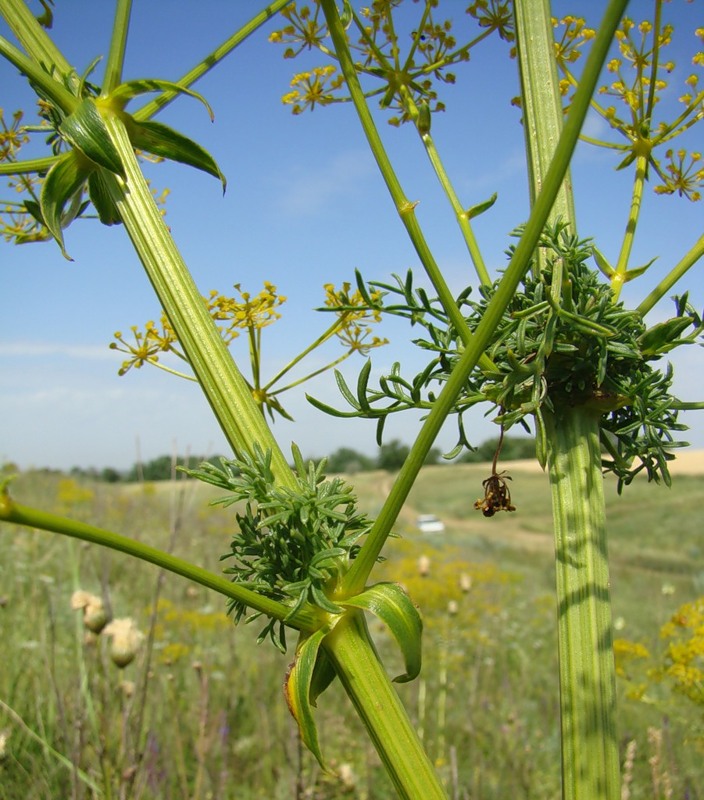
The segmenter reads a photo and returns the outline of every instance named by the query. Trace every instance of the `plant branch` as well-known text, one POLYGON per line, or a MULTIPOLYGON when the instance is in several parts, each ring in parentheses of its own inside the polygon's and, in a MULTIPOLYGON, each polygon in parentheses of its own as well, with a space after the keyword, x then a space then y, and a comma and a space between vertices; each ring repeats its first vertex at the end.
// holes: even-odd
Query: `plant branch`
POLYGON ((671 271, 649 294, 640 304, 637 308, 637 311, 644 316, 649 312, 658 301, 664 297, 679 280, 704 254, 704 233, 692 247, 688 252, 671 271))
POLYGON ((58 159, 55 155, 41 158, 15 162, 11 162, 0 164, 0 175, 20 175, 46 172, 55 164, 58 159))
MULTIPOLYGON (((81 522, 17 504, 9 496, 5 490, 0 496, 0 520, 7 522, 61 534, 109 548, 156 565, 160 568, 179 575, 208 588, 212 589, 229 598, 240 601, 255 610, 282 620, 292 611, 288 606, 260 595, 247 587, 233 583, 225 578, 137 540, 81 522)), ((320 624, 314 615, 304 610, 286 623, 301 630, 314 630, 320 624)))
POLYGON ((333 662, 337 675, 369 732, 375 747, 396 789, 401 800, 446 800, 447 796, 408 716, 375 651, 362 612, 348 612, 325 638, 322 645, 333 662))
POLYGON ((0 35, 0 55, 12 64, 36 86, 38 90, 48 97, 66 114, 70 114, 77 106, 79 101, 54 77, 44 70, 34 59, 27 56, 3 37, 0 35))
MULTIPOLYGON (((466 344, 470 342, 472 335, 443 276, 427 243, 415 215, 415 204, 407 199, 385 149, 369 109, 359 81, 342 23, 334 0, 321 0, 328 27, 351 97, 370 148, 398 212, 423 266, 435 289, 446 313, 466 344)), ((484 369, 492 369, 493 365, 489 357, 482 352, 480 366, 484 369)))
POLYGON ((635 236, 635 232, 641 208, 647 167, 647 157, 642 155, 637 158, 630 210, 621 249, 611 282, 614 302, 618 300, 623 286, 627 278, 628 264, 635 236))
POLYGON ((286 460, 253 398, 246 382, 227 349, 173 240, 140 169, 123 123, 118 116, 105 110, 105 124, 120 155, 126 173, 126 184, 116 176, 105 173, 105 182, 120 213, 127 231, 190 364, 228 440, 236 453, 253 453, 253 443, 272 453, 272 468, 279 482, 284 486, 295 487, 295 480, 286 460))
MULTIPOLYGON (((206 57, 195 67, 180 78, 177 82, 180 86, 186 88, 192 85, 222 60, 233 50, 260 27, 292 1, 290 0, 275 0, 263 9, 222 44, 206 57)), ((133 114, 135 120, 142 121, 148 120, 174 100, 179 94, 175 92, 165 92, 133 114)))
POLYGON ((78 83, 78 79, 68 62, 35 17, 25 0, 4 0, 0 5, 0 13, 24 49, 37 64, 51 65, 63 76, 72 76, 71 81, 75 87, 78 83))

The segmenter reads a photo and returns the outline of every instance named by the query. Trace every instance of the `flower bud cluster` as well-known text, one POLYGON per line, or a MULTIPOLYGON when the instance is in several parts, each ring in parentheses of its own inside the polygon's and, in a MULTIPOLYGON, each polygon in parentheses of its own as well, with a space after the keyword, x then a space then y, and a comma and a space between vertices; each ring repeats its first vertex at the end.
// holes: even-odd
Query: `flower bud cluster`
POLYGON ((139 651, 144 640, 144 634, 138 629, 134 620, 130 618, 114 619, 110 621, 108 612, 101 597, 82 590, 76 590, 71 597, 71 609, 83 611, 83 625, 92 637, 102 635, 110 640, 110 658, 121 670, 133 661, 139 651))

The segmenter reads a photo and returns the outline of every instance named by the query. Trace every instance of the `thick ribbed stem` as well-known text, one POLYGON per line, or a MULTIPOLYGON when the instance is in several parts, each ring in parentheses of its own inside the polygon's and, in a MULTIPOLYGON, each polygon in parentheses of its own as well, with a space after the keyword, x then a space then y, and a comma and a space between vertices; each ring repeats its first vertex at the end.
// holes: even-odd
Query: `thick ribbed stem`
POLYGON ((604 495, 599 438, 599 417, 592 412, 570 407, 545 416, 548 448, 548 467, 552 496, 555 537, 562 749, 563 797, 567 800, 617 800, 620 796, 620 773, 615 716, 615 671, 613 654, 604 495))

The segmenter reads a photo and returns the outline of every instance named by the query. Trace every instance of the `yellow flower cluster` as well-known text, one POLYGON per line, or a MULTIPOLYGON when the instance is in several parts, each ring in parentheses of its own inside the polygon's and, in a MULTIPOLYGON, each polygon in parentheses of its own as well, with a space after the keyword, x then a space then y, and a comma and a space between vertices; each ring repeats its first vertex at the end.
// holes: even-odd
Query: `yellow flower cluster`
POLYGON ((675 689, 697 704, 704 705, 704 596, 683 605, 661 629, 661 638, 669 640, 666 653, 666 664, 660 672, 660 678, 671 681, 675 689))
MULTIPOLYGON (((226 325, 218 325, 220 335, 228 347, 241 330, 255 331, 267 326, 282 316, 276 309, 286 301, 286 297, 277 294, 276 286, 265 280, 263 290, 257 295, 253 296, 248 292, 242 292, 239 283, 234 286, 239 295, 239 299, 222 295, 213 289, 203 300, 210 315, 217 324, 225 321, 226 325)), ((163 312, 158 327, 153 320, 146 323, 143 331, 137 326, 131 326, 133 341, 129 343, 118 330, 113 336, 118 341, 110 343, 110 348, 127 354, 129 358, 123 361, 118 374, 123 375, 133 367, 139 369, 146 363, 159 366, 159 354, 170 352, 185 361, 185 356, 178 347, 177 337, 166 316, 163 312)))
POLYGON ((21 147, 29 141, 29 138, 20 125, 23 116, 23 112, 17 110, 13 115, 11 124, 8 128, 4 118, 4 111, 0 107, 0 162, 9 161, 14 161, 17 153, 21 147))
MULTIPOLYGON (((627 166, 637 158, 644 158, 662 183, 654 188, 658 194, 678 194, 694 202, 701 198, 700 188, 704 183, 704 172, 700 167, 701 153, 687 153, 684 149, 666 151, 667 163, 662 166, 654 154, 657 148, 670 142, 678 135, 687 131, 704 118, 704 93, 696 91, 700 79, 694 73, 684 79, 688 90, 678 98, 685 108, 671 121, 653 119, 661 95, 668 87, 668 81, 661 76, 673 73, 675 62, 664 58, 663 49, 672 43, 674 28, 667 23, 656 29, 649 20, 637 23, 625 17, 615 35, 620 53, 606 64, 607 70, 613 77, 613 81, 598 88, 598 95, 615 100, 612 106, 593 102, 594 107, 611 126, 625 137, 627 144, 589 139, 592 143, 622 151, 626 156, 619 167, 627 166)), ((579 84, 569 67, 581 55, 580 48, 595 35, 593 30, 586 28, 583 19, 569 16, 553 24, 565 26, 560 40, 556 40, 555 49, 558 66, 563 75, 560 86, 563 95, 567 95, 579 84)), ((704 66, 704 53, 698 51, 691 60, 694 66, 704 66)), ((694 31, 697 37, 704 42, 704 28, 694 31)))
POLYGON ((575 62, 580 58, 584 44, 592 40, 596 34, 595 30, 587 27, 584 19, 569 15, 559 20, 552 18, 553 27, 564 26, 561 38, 555 41, 555 53, 558 65, 562 66, 575 62))
MULTIPOLYGON (((664 62, 659 58, 661 49, 671 43, 673 30, 672 25, 665 25, 657 36, 653 36, 652 22, 644 21, 637 25, 629 18, 625 17, 615 35, 621 57, 612 59, 607 65, 608 71, 617 76, 617 80, 613 81, 609 86, 601 86, 599 93, 615 97, 622 100, 637 115, 644 110, 644 98, 648 96, 651 86, 651 78, 646 74, 650 69, 657 58, 659 67, 669 73, 674 69, 674 62, 664 62), (633 79, 629 81, 622 70, 624 62, 635 71, 633 79)), ((656 80, 652 103, 657 103, 659 99, 657 93, 667 88, 667 82, 663 80, 656 80)))
MULTIPOLYGON (((45 241, 48 237, 46 230, 32 215, 26 212, 24 202, 16 201, 3 202, 0 212, 0 231, 7 242, 24 243, 32 241, 45 241)), ((13 114, 11 125, 6 124, 3 111, 0 107, 0 162, 15 162, 22 146, 29 142, 29 137, 21 123, 23 112, 18 111, 13 114)), ((8 180, 8 188, 17 194, 28 193, 33 201, 37 202, 43 179, 30 175, 21 175, 8 180)))
POLYGON ((316 104, 325 105, 335 102, 332 93, 341 86, 345 80, 341 74, 335 75, 337 70, 335 66, 329 65, 322 67, 317 67, 310 71, 299 73, 294 76, 291 82, 292 91, 282 96, 282 102, 287 105, 291 105, 294 114, 299 114, 308 109, 313 110, 316 104))
POLYGON ((619 677, 626 678, 630 678, 629 671, 630 665, 634 662, 651 658, 647 648, 641 643, 619 638, 614 640, 613 647, 616 671, 616 673, 619 677))
POLYGON ((373 306, 368 305, 358 289, 351 293, 351 284, 346 281, 338 291, 332 283, 324 284, 325 296, 325 305, 329 308, 335 310, 339 317, 340 327, 336 334, 342 343, 348 350, 365 355, 372 349, 387 344, 389 340, 374 336, 369 340, 371 334, 370 325, 381 321, 381 291, 372 291, 369 296, 373 306))
POLYGON ((227 341, 238 336, 234 329, 257 330, 267 326, 279 319, 281 315, 276 309, 286 301, 286 297, 277 294, 276 286, 265 280, 263 290, 257 295, 253 296, 248 292, 241 291, 240 283, 233 286, 241 296, 239 300, 221 295, 212 290, 207 301, 208 310, 216 321, 226 321, 230 324, 223 332, 223 337, 227 341))
POLYGON ((672 194, 676 192, 681 197, 686 197, 693 201, 701 200, 701 193, 699 189, 704 186, 704 165, 702 165, 702 154, 698 152, 689 153, 682 149, 675 151, 669 148, 665 153, 668 160, 661 175, 664 184, 654 187, 657 194, 672 194))
POLYGON ((510 42, 514 41, 515 37, 511 4, 505 0, 474 0, 467 9, 467 13, 476 19, 480 27, 491 30, 496 30, 502 39, 510 42))
POLYGON ((322 46, 322 42, 327 33, 327 30, 324 23, 319 21, 320 9, 319 4, 315 3, 315 13, 311 13, 311 8, 305 5, 298 8, 297 4, 293 2, 280 11, 281 16, 288 20, 288 24, 284 28, 274 31, 269 37, 270 42, 278 44, 290 44, 284 54, 284 58, 293 58, 303 50, 309 50, 322 46))

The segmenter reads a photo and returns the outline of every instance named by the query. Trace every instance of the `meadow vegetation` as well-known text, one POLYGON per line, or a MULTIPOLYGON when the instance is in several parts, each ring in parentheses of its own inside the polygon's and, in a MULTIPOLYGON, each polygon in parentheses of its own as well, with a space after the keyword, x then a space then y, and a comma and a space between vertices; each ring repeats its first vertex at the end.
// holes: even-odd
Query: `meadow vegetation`
MULTIPOLYGON (((2 798, 398 798, 420 800, 700 798, 704 653, 700 478, 671 478, 668 466, 683 446, 678 412, 704 406, 672 395, 673 370, 658 363, 675 348, 703 342, 704 320, 684 289, 674 298, 675 317, 645 319, 704 253, 704 237, 684 242, 633 309, 620 298, 624 285, 646 273, 631 255, 647 180, 658 194, 701 200, 701 153, 670 145, 704 118, 704 92, 698 87, 704 29, 696 27, 674 110, 663 102, 675 64, 664 56, 674 34, 661 0, 654 0, 644 21, 624 17, 628 0, 609 0, 595 28, 572 16, 553 21, 548 0, 477 0, 467 8, 473 30, 459 43, 433 0, 417 5, 418 17, 401 36, 395 1, 356 8, 328 0, 310 6, 274 0, 175 82, 159 77, 124 80, 131 0, 118 0, 105 63, 78 72, 52 40, 50 3, 38 19, 22 0, 2 0, 0 12, 14 40, 0 36, 0 55, 27 79, 40 98, 40 125, 3 124, 0 172, 27 195, 4 208, 6 238, 19 244, 53 239, 67 257, 66 229, 93 208, 103 225, 123 225, 163 310, 160 320, 116 334, 112 347, 127 356, 120 373, 176 355, 203 390, 234 458, 187 472, 205 482, 115 484, 40 472, 0 481, 3 659, 0 677, 2 798), (283 100, 294 112, 349 101, 422 268, 386 278, 325 285, 330 326, 272 378, 262 372, 261 330, 277 318, 282 298, 267 279, 259 295, 201 295, 141 166, 144 153, 189 165, 227 183, 214 157, 194 141, 152 118, 183 94, 212 106, 190 86, 280 10, 282 18, 269 36, 288 59, 312 50, 324 63, 295 75, 283 100), (531 212, 513 225, 505 268, 492 279, 469 221, 490 211, 496 196, 468 205, 457 196, 430 132, 433 114, 446 108, 438 93, 492 32, 504 42, 518 69, 531 212), (278 396, 352 356, 385 344, 369 328, 385 314, 410 321, 428 363, 413 377, 397 363, 378 376, 367 359, 352 383, 335 371, 340 404, 307 398, 330 416, 375 419, 379 444, 391 414, 420 410, 423 419, 411 449, 389 441, 378 472, 353 474, 354 488, 277 442, 267 420, 289 415, 278 396), (428 243, 370 108, 377 101, 391 126, 409 123, 450 204, 477 280, 454 291, 428 243), (612 265, 594 231, 577 231, 570 164, 581 134, 634 172, 621 249, 612 265), (450 460, 472 447, 464 412, 484 403, 501 433, 490 464, 431 467, 433 446, 450 416, 458 426, 450 460), (505 432, 520 425, 533 432, 541 473, 508 468, 499 455, 505 432), (266 652, 233 628, 209 591, 225 595, 236 619, 251 614, 276 649, 266 652), (345 343, 345 354, 295 380, 288 372, 333 336, 345 343), (247 332, 251 370, 244 374, 229 354, 230 341, 247 332), (32 133, 48 136, 46 158, 16 157, 32 133), (428 538, 414 527, 417 514, 439 515, 446 532, 428 538), (602 118, 606 140, 582 134, 588 112, 602 118)), ((668 247, 663 216, 653 247, 668 247)))
MULTIPOLYGON (((316 711, 327 758, 335 771, 327 775, 301 744, 280 686, 289 656, 255 643, 254 629, 234 627, 217 595, 123 555, 42 532, 6 525, 1 529, 3 668, 0 672, 0 732, 4 744, 0 786, 1 800, 107 797, 196 798, 391 798, 396 795, 339 685, 329 689, 339 696, 316 711), (121 670, 111 661, 108 641, 85 630, 80 611, 71 610, 71 595, 79 588, 102 596, 111 617, 132 617, 147 637, 133 662, 121 670)), ((517 512, 486 519, 472 507, 487 466, 467 465, 425 467, 399 520, 379 577, 400 582, 420 608, 424 622, 424 665, 419 679, 398 689, 452 798, 551 800, 560 796, 558 712, 550 494, 546 477, 538 470, 515 471, 512 492, 517 512), (423 536, 414 525, 418 513, 436 513, 446 524, 445 534, 423 536)), ((661 670, 673 665, 661 632, 684 602, 704 593, 704 555, 700 533, 704 483, 698 476, 680 476, 670 490, 638 479, 616 503, 616 481, 606 478, 619 687, 619 741, 626 794, 631 799, 704 798, 702 703, 682 692, 661 670)), ((17 498, 124 533, 211 567, 227 549, 233 514, 208 504, 218 492, 194 480, 118 485, 29 471, 14 482, 17 498)), ((376 512, 393 476, 379 471, 354 475, 362 510, 376 512)), ((392 675, 403 667, 382 626, 371 622, 374 636, 392 675)))

